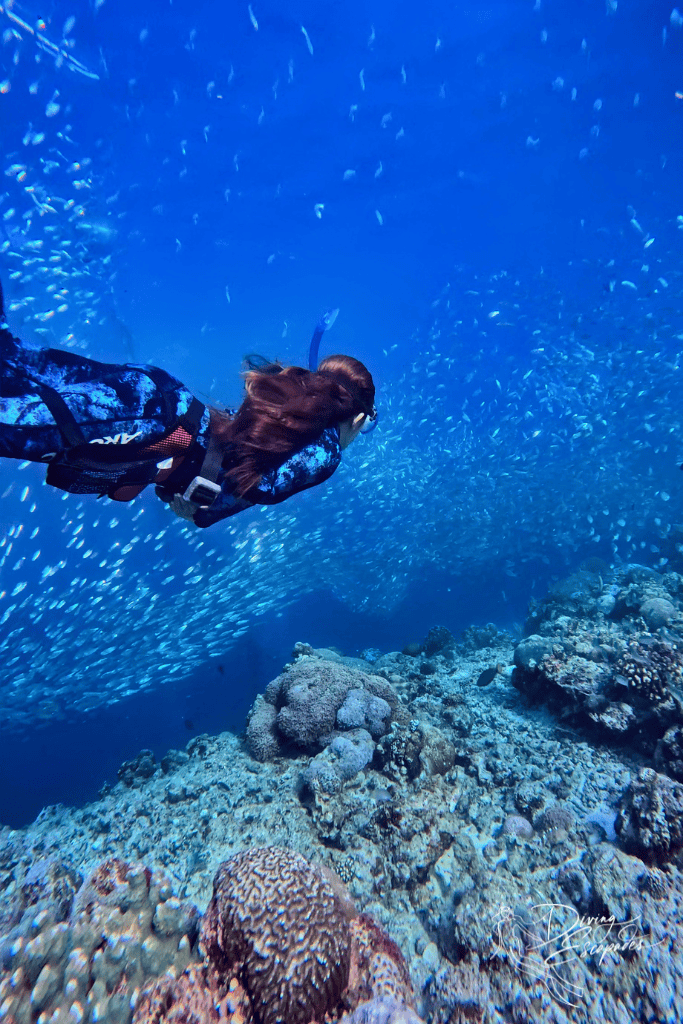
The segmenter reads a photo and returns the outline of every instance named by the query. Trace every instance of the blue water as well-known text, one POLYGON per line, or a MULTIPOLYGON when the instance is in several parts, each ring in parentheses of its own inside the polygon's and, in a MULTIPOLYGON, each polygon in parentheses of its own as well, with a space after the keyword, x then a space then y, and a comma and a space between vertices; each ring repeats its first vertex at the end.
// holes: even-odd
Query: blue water
POLYGON ((395 649, 441 622, 454 631, 490 620, 510 630, 523 621, 528 600, 586 556, 659 563, 667 528, 683 515, 678 474, 681 447, 677 405, 680 297, 681 63, 683 31, 670 22, 671 5, 656 3, 453 4, 270 2, 248 4, 119 2, 55 4, 50 12, 16 5, 2 15, 0 126, 6 174, 0 181, 0 267, 14 331, 29 343, 64 345, 108 361, 140 360, 165 367, 207 400, 238 403, 240 358, 252 350, 300 364, 319 313, 337 305, 341 315, 324 345, 360 357, 374 373, 382 421, 372 438, 360 441, 328 489, 202 534, 201 550, 151 495, 117 508, 48 492, 36 467, 0 467, 0 532, 15 548, 0 570, 0 647, 7 664, 0 690, 14 687, 26 720, 3 704, 0 821, 20 825, 47 803, 84 801, 143 746, 162 754, 197 731, 240 730, 254 695, 278 672, 297 639, 354 653, 366 646, 395 649), (81 692, 107 686, 138 667, 150 687, 85 712, 74 706, 81 692), (246 631, 225 622, 216 600, 234 572, 237 581, 254 577, 259 598, 238 594, 246 631), (78 253, 58 280, 24 262, 49 252, 78 253), (154 594, 159 598, 129 666, 131 622, 154 594), (30 33, 41 16, 44 36, 67 55, 56 63, 30 33), (175 675, 155 670, 179 636, 175 675), (86 666, 110 647, 109 660, 90 675, 86 666), (86 546, 66 545, 81 522, 86 546), (158 552, 144 538, 165 531, 158 552), (69 290, 62 303, 45 281, 69 290), (62 687, 54 710, 45 697, 62 687))

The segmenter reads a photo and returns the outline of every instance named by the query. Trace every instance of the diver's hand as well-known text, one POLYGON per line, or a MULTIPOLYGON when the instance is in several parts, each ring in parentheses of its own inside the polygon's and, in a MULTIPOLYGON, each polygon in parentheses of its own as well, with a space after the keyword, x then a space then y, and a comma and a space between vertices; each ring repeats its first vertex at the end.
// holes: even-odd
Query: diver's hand
POLYGON ((176 494, 169 503, 171 509, 177 516, 193 523, 194 514, 198 506, 192 502, 188 501, 180 494, 176 494))

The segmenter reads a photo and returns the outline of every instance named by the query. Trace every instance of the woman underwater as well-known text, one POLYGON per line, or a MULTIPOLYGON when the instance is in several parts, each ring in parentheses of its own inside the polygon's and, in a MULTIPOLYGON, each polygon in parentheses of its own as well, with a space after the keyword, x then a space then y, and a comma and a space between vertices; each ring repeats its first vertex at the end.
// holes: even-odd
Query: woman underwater
POLYGON ((61 349, 30 350, 24 347, 7 329, 0 285, 0 456, 46 463, 47 483, 73 493, 92 493, 122 501, 131 500, 152 482, 158 495, 178 515, 204 528, 256 504, 276 504, 329 478, 341 462, 341 453, 369 422, 376 422, 375 389, 371 374, 360 361, 345 355, 328 356, 314 370, 319 342, 334 316, 321 320, 311 343, 310 369, 251 361, 245 377, 246 397, 236 412, 207 408, 176 379, 156 366, 104 364, 61 349))

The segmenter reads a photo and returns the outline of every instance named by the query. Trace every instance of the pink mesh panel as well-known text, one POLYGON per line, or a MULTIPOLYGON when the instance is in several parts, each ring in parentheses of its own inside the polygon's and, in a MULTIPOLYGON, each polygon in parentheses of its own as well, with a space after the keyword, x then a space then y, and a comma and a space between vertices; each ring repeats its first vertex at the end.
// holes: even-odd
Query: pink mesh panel
POLYGON ((192 443, 192 435, 187 432, 183 427, 179 426, 169 435, 142 450, 140 454, 143 455, 151 454, 165 456, 170 456, 178 454, 185 453, 192 443))

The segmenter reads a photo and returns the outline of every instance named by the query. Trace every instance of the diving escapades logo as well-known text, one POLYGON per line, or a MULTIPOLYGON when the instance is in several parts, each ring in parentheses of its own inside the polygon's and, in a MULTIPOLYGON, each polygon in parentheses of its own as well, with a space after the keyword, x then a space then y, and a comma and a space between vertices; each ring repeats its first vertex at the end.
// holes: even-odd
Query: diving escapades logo
POLYGON ((501 906, 495 926, 496 953, 505 956, 521 972, 544 983, 553 997, 566 1005, 578 1006, 583 990, 576 980, 576 972, 571 969, 581 960, 588 960, 597 965, 602 964, 606 957, 614 957, 651 948, 661 943, 650 941, 642 935, 640 917, 617 923, 614 916, 581 916, 574 907, 562 904, 543 903, 514 911, 508 906, 501 906))

